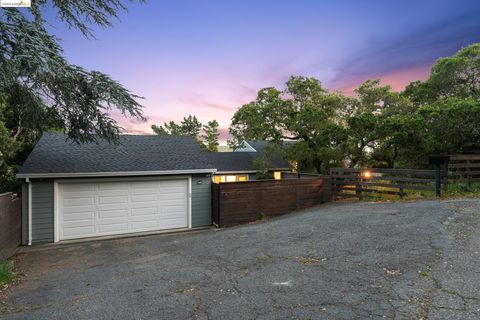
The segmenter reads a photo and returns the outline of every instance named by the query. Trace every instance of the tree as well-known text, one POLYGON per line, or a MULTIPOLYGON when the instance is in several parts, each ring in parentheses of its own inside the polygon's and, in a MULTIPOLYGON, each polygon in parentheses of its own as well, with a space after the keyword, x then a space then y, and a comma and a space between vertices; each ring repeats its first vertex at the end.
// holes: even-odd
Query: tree
POLYGON ((3 110, 5 107, 5 103, 0 100, 0 178, 0 193, 14 189, 16 185, 16 180, 15 176, 16 166, 11 164, 11 162, 20 147, 20 145, 15 139, 11 137, 8 129, 5 124, 5 120, 3 116, 3 110))
POLYGON ((200 145, 203 148, 210 151, 217 151, 219 145, 218 140, 219 135, 218 130, 219 123, 215 120, 210 121, 205 126, 200 122, 196 116, 189 115, 188 117, 184 117, 182 121, 178 125, 175 121, 166 122, 162 125, 152 125, 151 127, 154 133, 161 135, 188 135, 194 138, 200 145))
POLYGON ((78 142, 91 141, 101 137, 115 142, 121 129, 109 114, 112 109, 119 109, 123 115, 143 119, 142 107, 137 101, 140 97, 132 93, 107 75, 97 71, 89 71, 79 66, 69 64, 63 56, 60 40, 46 31, 47 23, 43 16, 43 11, 48 7, 55 9, 58 17, 70 27, 78 29, 87 37, 93 36, 89 27, 90 23, 104 27, 112 26, 110 20, 126 9, 119 0, 101 0, 97 1, 81 0, 71 0, 55 1, 39 0, 33 1, 30 9, 4 8, 0 11, 0 94, 6 97, 7 103, 13 103, 17 109, 16 113, 28 118, 30 115, 47 113, 54 116, 56 121, 67 134, 71 138, 78 142), (16 99, 22 97, 21 101, 16 99))
POLYGON ((272 162, 268 157, 269 156, 262 156, 254 159, 252 162, 253 167, 256 171, 256 175, 257 179, 261 180, 266 179, 273 179, 273 174, 272 172, 275 168, 272 162))
POLYGON ((396 128, 395 140, 401 141, 396 166, 420 166, 425 165, 428 155, 434 153, 445 153, 480 152, 479 123, 478 106, 480 99, 480 44, 476 43, 460 50, 452 56, 438 59, 432 68, 429 78, 425 81, 416 81, 409 84, 401 95, 413 102, 413 111, 405 115, 398 114, 388 119, 387 125, 396 128))
POLYGON ((182 121, 178 124, 173 121, 165 122, 163 126, 152 125, 151 127, 154 132, 159 135, 188 135, 194 137, 198 141, 200 141, 200 132, 202 128, 202 124, 196 116, 189 115, 188 117, 184 117, 182 121))
POLYGON ((203 132, 202 138, 207 150, 211 152, 217 152, 219 144, 218 139, 220 134, 219 134, 218 130, 219 124, 216 120, 212 120, 207 123, 207 125, 204 125, 203 128, 204 134, 203 132))
POLYGON ((432 68, 429 78, 424 82, 418 81, 410 83, 404 91, 404 95, 410 98, 414 103, 421 104, 426 104, 434 102, 439 99, 452 97, 464 99, 480 99, 480 43, 476 43, 460 50, 452 56, 438 59, 432 68))
POLYGON ((285 151, 286 158, 298 161, 299 170, 314 170, 318 172, 326 172, 330 167, 339 165, 343 157, 343 152, 340 147, 344 132, 341 122, 341 116, 349 103, 349 99, 336 92, 329 92, 322 87, 320 81, 314 78, 298 77, 291 77, 286 84, 286 88, 282 91, 275 88, 264 88, 258 92, 256 100, 242 106, 234 114, 229 131, 232 137, 228 144, 233 147, 237 146, 244 140, 268 140, 279 146, 282 139, 289 139, 298 141, 285 151))
MULTIPOLYGON (((349 161, 349 166, 354 167, 358 165, 363 166, 392 167, 398 155, 398 148, 401 141, 396 139, 398 134, 403 135, 402 131, 397 132, 391 121, 392 117, 401 116, 412 113, 414 109, 408 98, 402 96, 398 93, 393 91, 389 85, 381 86, 379 78, 376 80, 368 80, 355 90, 356 96, 352 104, 351 111, 345 115, 345 120, 348 138, 345 141, 347 158, 349 161)), ((398 128, 399 131, 405 128, 398 128)))

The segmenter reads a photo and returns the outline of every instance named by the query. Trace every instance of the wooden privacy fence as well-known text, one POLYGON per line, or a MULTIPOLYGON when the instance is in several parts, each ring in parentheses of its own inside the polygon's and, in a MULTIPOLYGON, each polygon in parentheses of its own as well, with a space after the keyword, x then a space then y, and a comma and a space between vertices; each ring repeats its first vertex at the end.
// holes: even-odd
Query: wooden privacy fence
POLYGON ((326 202, 331 201, 331 178, 328 176, 314 176, 308 179, 263 180, 243 182, 212 184, 212 217, 214 224, 220 227, 227 227, 257 220, 264 215, 268 217, 273 217, 326 202))
POLYGON ((10 257, 14 253, 16 248, 20 245, 21 241, 21 199, 18 197, 14 197, 14 194, 10 193, 0 194, 0 262, 10 257))
MULTIPOLYGON (((367 194, 372 194, 397 195, 401 197, 405 195, 407 190, 411 190, 436 191, 436 170, 402 169, 366 168, 331 168, 332 188, 335 199, 342 198, 353 198, 351 197, 361 198, 367 194)), ((446 186, 446 173, 442 172, 440 176, 444 178, 442 182, 446 186)))
POLYGON ((465 154, 461 155, 450 155, 448 163, 448 171, 450 179, 457 181, 469 183, 476 182, 480 182, 480 154, 465 154))

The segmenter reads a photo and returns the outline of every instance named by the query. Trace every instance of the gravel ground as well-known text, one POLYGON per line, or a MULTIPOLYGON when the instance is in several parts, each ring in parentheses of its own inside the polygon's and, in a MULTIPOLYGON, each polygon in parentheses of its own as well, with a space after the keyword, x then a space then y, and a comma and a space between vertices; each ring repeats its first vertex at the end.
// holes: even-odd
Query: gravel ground
POLYGON ((370 319, 374 318, 417 319, 480 319, 480 200, 465 200, 380 203, 332 203, 267 221, 233 228, 172 235, 160 235, 73 244, 26 248, 14 258, 23 274, 19 283, 3 292, 0 314, 1 319, 321 319, 370 319))

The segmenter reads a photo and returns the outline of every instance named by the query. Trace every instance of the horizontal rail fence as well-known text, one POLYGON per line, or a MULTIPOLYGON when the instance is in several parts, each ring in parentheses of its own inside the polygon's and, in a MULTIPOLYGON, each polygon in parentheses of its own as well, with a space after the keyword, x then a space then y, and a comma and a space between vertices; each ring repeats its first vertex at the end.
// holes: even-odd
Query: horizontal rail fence
POLYGON ((449 158, 448 167, 449 179, 456 181, 469 183, 476 182, 480 182, 480 154, 465 154, 461 155, 450 155, 449 158))
MULTIPOLYGON (((431 191, 435 192, 436 170, 398 169, 370 168, 331 168, 332 184, 332 188, 334 195, 334 199, 349 198, 361 198, 368 194, 396 195, 401 197, 405 196, 407 190, 416 190, 431 191)), ((442 183, 446 183, 446 172, 441 173, 442 178, 442 183)))
POLYGON ((323 175, 316 174, 310 173, 304 173, 286 172, 281 172, 281 178, 284 179, 313 179, 317 178, 326 177, 323 175))
POLYGON ((14 195, 16 194, 9 193, 0 194, 0 262, 14 254, 15 250, 21 244, 21 198, 14 195))
POLYGON ((226 227, 255 221, 263 216, 272 217, 288 213, 300 209, 306 208, 330 201, 332 196, 331 191, 331 178, 328 176, 317 176, 310 179, 298 179, 264 180, 229 183, 212 184, 212 219, 215 225, 221 227, 226 227))

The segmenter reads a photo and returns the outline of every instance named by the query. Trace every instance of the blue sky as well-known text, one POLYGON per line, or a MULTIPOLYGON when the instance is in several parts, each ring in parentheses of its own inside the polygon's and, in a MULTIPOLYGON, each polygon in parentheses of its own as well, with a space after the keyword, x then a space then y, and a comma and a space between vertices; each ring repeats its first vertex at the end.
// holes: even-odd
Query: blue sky
POLYGON ((143 124, 115 115, 122 126, 132 133, 151 133, 150 124, 179 119, 189 114, 197 115, 202 121, 218 119, 224 133, 236 108, 254 99, 259 88, 270 86, 281 86, 292 75, 313 76, 321 80, 325 87, 350 93, 366 79, 381 78, 395 89, 400 90, 411 81, 426 78, 432 64, 437 58, 450 55, 464 46, 480 41, 480 1, 428 1, 365 1, 345 0, 319 1, 308 0, 286 1, 248 0, 238 1, 149 0, 144 4, 128 3, 129 12, 121 15, 111 28, 104 29, 94 28, 95 39, 87 39, 77 31, 68 29, 64 24, 53 21, 51 31, 61 38, 69 62, 109 74, 134 92, 144 97, 145 113, 149 120, 143 124))

